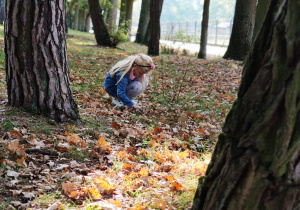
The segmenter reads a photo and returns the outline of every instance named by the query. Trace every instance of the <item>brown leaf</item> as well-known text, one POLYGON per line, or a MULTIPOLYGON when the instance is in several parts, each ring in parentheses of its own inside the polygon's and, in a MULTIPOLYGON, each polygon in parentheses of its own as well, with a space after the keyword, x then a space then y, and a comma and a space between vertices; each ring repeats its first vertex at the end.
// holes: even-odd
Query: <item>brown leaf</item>
POLYGON ((137 150, 137 148, 131 146, 129 147, 128 147, 126 151, 131 154, 137 156, 138 155, 137 150))
POLYGON ((16 138, 20 140, 23 140, 23 136, 22 135, 19 131, 13 130, 11 130, 10 135, 14 138, 16 138))
POLYGON ((119 130, 121 126, 116 122, 113 122, 112 125, 113 128, 117 130, 119 130))

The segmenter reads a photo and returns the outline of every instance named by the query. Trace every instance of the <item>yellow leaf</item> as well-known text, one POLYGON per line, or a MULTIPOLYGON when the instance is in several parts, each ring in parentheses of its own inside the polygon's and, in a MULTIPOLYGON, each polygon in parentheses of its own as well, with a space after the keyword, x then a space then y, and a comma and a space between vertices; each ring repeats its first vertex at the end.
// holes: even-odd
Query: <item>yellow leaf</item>
POLYGON ((93 187, 85 189, 84 192, 85 190, 86 194, 89 194, 94 200, 101 199, 102 196, 101 195, 99 191, 96 186, 93 186, 93 187))
POLYGON ((98 187, 98 188, 102 194, 112 194, 115 190, 116 188, 114 184, 108 184, 110 183, 102 178, 104 177, 99 177, 95 178, 94 182, 98 187))
POLYGON ((190 155, 190 151, 188 150, 185 151, 178 154, 178 156, 182 158, 186 158, 190 155))
POLYGON ((148 176, 149 173, 147 168, 145 167, 144 167, 140 170, 139 174, 142 176, 148 176))

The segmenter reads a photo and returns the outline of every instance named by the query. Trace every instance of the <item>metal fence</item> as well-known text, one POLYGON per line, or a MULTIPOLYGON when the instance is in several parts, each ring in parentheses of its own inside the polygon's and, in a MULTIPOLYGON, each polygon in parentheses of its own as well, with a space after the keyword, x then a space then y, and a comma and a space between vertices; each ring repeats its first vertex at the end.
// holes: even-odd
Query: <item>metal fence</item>
MULTIPOLYGON (((164 40, 178 41, 182 42, 195 43, 200 43, 201 29, 201 22, 196 21, 194 22, 161 22, 161 39, 164 40)), ((232 28, 232 20, 210 20, 208 28, 208 38, 207 43, 210 44, 215 45, 228 46, 232 28)))

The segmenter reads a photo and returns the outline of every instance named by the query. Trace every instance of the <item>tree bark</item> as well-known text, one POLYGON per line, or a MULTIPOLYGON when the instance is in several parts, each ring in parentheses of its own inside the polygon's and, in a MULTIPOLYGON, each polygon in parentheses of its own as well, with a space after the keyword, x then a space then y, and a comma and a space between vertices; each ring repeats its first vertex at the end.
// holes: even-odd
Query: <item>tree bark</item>
POLYGON ((148 55, 152 55, 155 56, 159 55, 159 50, 160 30, 160 17, 162 9, 163 1, 164 0, 151 0, 150 3, 150 38, 148 44, 148 55))
POLYGON ((95 36, 97 44, 101 46, 115 47, 112 43, 110 39, 108 31, 104 22, 103 17, 101 12, 102 10, 101 8, 98 0, 88 0, 90 14, 92 19, 95 36))
POLYGON ((223 128, 223 132, 220 136, 207 171, 204 183, 199 180, 198 190, 195 195, 193 209, 262 209, 266 210, 281 209, 300 209, 300 99, 300 38, 299 34, 300 28, 300 6, 299 1, 289 0, 273 0, 265 20, 245 64, 241 85, 238 93, 238 97, 228 115, 223 128))
POLYGON ((138 43, 142 43, 143 39, 144 39, 149 22, 150 18, 150 0, 142 0, 141 10, 140 15, 139 21, 138 28, 136 36, 136 38, 135 42, 138 43))
POLYGON ((118 6, 118 0, 109 0, 110 4, 111 4, 109 9, 108 11, 107 18, 107 22, 110 30, 115 29, 116 27, 117 16, 118 6))
POLYGON ((252 42, 254 42, 254 40, 263 23, 265 19, 265 17, 269 8, 271 0, 259 0, 257 4, 255 20, 255 24, 252 38, 252 42))
POLYGON ((65 0, 56 1, 10 0, 5 1, 6 16, 5 29, 4 33, 5 37, 6 76, 8 99, 8 105, 16 107, 22 107, 26 110, 36 113, 41 113, 57 121, 66 121, 75 120, 79 118, 77 106, 72 97, 70 87, 65 34, 65 0))
POLYGON ((208 30, 209 14, 209 10, 210 0, 204 0, 203 18, 202 19, 201 37, 200 44, 200 50, 198 56, 198 58, 205 59, 206 57, 206 52, 207 38, 208 30))
POLYGON ((252 42, 252 38, 254 26, 255 17, 256 5, 257 0, 237 0, 236 3, 235 12, 232 31, 228 48, 223 58, 228 59, 239 60, 243 61, 248 53, 250 49, 252 42))

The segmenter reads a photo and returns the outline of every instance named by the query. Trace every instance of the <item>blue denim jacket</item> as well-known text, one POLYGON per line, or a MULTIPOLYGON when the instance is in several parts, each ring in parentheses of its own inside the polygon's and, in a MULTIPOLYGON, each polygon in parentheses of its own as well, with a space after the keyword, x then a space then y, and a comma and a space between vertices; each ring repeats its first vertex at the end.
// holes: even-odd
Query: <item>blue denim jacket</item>
POLYGON ((126 93, 126 89, 129 83, 131 82, 129 73, 126 73, 120 82, 116 85, 116 84, 119 80, 124 72, 125 71, 120 71, 116 73, 113 78, 111 76, 109 72, 107 75, 104 84, 105 89, 108 94, 116 98, 120 99, 123 103, 124 104, 129 107, 131 107, 135 104, 127 97, 126 93))

